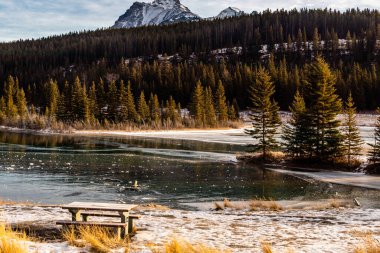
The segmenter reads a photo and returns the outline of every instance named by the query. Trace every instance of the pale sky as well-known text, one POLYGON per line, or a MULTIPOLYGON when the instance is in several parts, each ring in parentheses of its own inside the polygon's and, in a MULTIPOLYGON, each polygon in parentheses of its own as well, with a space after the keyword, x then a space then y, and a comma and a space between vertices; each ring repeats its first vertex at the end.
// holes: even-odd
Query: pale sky
MULTIPOLYGON (((123 14, 132 4, 134 0, 0 0, 0 41, 10 41, 19 39, 36 38, 65 33, 72 31, 91 30, 99 28, 112 26, 119 16, 123 14)), ((283 8, 287 9, 307 7, 310 8, 330 8, 344 10, 348 8, 375 8, 380 9, 380 0, 271 0, 267 1, 259 0, 182 0, 181 2, 193 12, 203 17, 208 17, 216 15, 225 8, 230 7, 236 7, 248 13, 255 11, 261 11, 265 9, 279 9, 283 8)), ((145 2, 150 2, 150 0, 145 0, 145 2)))

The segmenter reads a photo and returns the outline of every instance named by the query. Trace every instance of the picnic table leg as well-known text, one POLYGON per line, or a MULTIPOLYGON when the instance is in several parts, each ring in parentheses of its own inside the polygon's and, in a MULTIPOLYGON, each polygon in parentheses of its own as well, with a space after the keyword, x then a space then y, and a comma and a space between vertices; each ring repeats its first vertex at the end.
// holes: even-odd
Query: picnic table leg
POLYGON ((72 221, 82 221, 81 212, 81 210, 77 209, 73 209, 68 211, 72 214, 72 221))
POLYGON ((126 226, 122 228, 121 229, 121 237, 124 238, 126 237, 129 231, 127 230, 126 229, 127 226, 129 229, 129 212, 119 212, 119 214, 121 218, 121 223, 122 223, 126 224, 126 226))

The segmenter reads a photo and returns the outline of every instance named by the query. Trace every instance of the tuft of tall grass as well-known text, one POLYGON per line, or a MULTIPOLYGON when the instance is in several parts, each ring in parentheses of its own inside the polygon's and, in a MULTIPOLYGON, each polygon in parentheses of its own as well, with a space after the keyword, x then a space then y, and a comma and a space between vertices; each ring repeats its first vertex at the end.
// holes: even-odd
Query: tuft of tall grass
POLYGON ((275 201, 272 200, 268 201, 253 200, 250 204, 250 207, 252 211, 266 210, 267 211, 280 211, 285 210, 283 209, 285 208, 275 201))
POLYGON ((372 235, 367 235, 363 243, 355 248, 354 253, 380 253, 380 242, 375 239, 372 235))
POLYGON ((220 250, 213 248, 207 246, 202 244, 192 244, 187 241, 174 238, 173 239, 164 244, 163 250, 161 247, 157 247, 157 245, 151 244, 147 245, 153 253, 230 253, 230 251, 224 250, 220 250))
POLYGON ((63 231, 62 234, 63 238, 67 241, 73 246, 82 247, 89 245, 94 252, 104 253, 109 252, 113 249, 125 248, 127 253, 129 248, 129 243, 128 239, 119 238, 111 229, 103 228, 95 226, 82 226, 84 227, 79 227, 77 231, 72 227, 63 231))
POLYGON ((266 242, 265 242, 261 244, 261 248, 263 253, 274 253, 274 252, 270 243, 266 242))
POLYGON ((28 248, 25 242, 27 238, 26 234, 24 233, 18 233, 14 232, 3 224, 0 224, 0 253, 26 253, 28 252, 28 248))

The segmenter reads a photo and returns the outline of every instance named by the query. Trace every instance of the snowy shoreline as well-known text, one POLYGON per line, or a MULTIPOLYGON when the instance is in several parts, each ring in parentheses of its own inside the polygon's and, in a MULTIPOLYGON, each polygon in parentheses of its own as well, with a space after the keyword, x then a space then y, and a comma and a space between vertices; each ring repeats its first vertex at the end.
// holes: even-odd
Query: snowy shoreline
MULTIPOLYGON (((297 249, 297 252, 312 252, 321 253, 350 252, 364 239, 357 234, 371 232, 378 240, 380 235, 380 209, 369 209, 348 207, 331 209, 270 211, 259 211, 226 209, 221 211, 202 210, 194 211, 163 209, 140 210, 136 211, 142 217, 136 224, 140 230, 131 242, 132 252, 141 253, 151 252, 146 245, 152 243, 162 246, 166 242, 175 237, 187 240, 193 243, 202 243, 208 246, 244 253, 261 252, 260 248, 261 242, 270 242, 276 252, 284 252, 288 249, 297 249)), ((0 219, 7 223, 20 224, 31 224, 43 226, 49 228, 54 228, 56 219, 70 219, 70 214, 58 207, 23 206, 18 204, 0 206, 0 219)), ((87 249, 73 247, 64 242, 58 240, 49 242, 28 242, 30 251, 57 253, 62 252, 76 253, 83 252, 91 252, 87 249)))

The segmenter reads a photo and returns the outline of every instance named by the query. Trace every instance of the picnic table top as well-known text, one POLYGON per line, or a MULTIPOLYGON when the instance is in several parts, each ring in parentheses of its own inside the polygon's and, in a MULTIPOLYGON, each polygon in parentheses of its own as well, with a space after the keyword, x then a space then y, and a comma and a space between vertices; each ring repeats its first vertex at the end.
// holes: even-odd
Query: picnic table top
POLYGON ((133 208, 137 207, 137 205, 129 204, 123 204, 103 203, 82 202, 74 202, 67 205, 62 206, 63 209, 68 209, 89 210, 106 211, 127 212, 131 211, 133 208))

